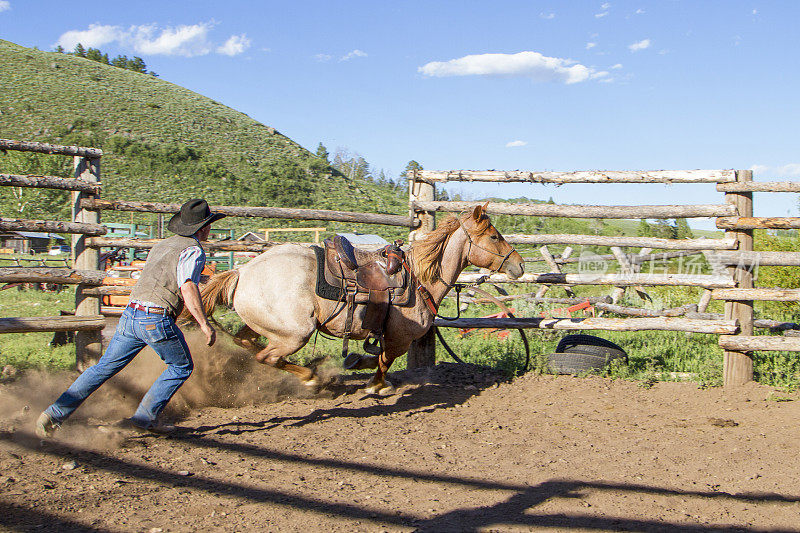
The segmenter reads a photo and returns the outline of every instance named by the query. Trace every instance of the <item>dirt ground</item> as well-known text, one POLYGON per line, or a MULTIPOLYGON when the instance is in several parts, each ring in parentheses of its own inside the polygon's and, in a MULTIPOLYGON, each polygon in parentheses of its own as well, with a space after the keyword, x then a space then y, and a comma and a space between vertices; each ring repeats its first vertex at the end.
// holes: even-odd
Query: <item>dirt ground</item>
POLYGON ((384 398, 359 392, 366 375, 340 376, 327 392, 305 398, 291 378, 252 364, 240 353, 221 361, 195 354, 197 369, 169 414, 183 428, 174 436, 160 437, 122 432, 103 425, 131 414, 139 395, 159 370, 155 355, 97 392, 49 442, 32 436, 33 420, 75 377, 30 374, 0 386, 0 529, 10 531, 432 531, 800 531, 800 398, 754 384, 734 390, 701 389, 694 383, 658 383, 653 386, 601 378, 526 375, 507 382, 492 369, 444 363, 430 369, 392 373, 398 394, 384 398))

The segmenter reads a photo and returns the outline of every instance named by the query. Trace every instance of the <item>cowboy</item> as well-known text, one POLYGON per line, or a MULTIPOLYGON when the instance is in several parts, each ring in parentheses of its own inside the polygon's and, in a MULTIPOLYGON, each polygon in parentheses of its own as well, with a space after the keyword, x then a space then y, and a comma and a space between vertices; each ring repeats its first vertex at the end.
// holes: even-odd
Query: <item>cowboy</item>
POLYGON ((184 304, 199 324, 209 346, 214 344, 217 335, 205 315, 198 287, 201 272, 206 259, 200 242, 208 239, 210 224, 226 215, 211 212, 205 199, 193 199, 183 204, 179 212, 170 219, 167 227, 176 234, 155 245, 150 252, 141 276, 132 290, 129 302, 121 317, 115 333, 104 354, 95 365, 85 370, 59 398, 41 414, 34 429, 40 438, 50 437, 84 400, 105 382, 128 364, 146 345, 151 347, 168 366, 156 380, 141 401, 134 415, 118 424, 126 428, 157 433, 169 433, 176 428, 158 421, 159 414, 191 373, 193 368, 192 358, 182 332, 176 325, 175 320, 184 304))

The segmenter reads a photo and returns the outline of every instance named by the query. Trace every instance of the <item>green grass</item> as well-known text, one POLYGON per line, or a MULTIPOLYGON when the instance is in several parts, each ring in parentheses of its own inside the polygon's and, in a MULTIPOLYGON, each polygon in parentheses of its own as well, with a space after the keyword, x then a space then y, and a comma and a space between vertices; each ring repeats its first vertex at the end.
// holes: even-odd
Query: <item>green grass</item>
MULTIPOLYGON (((686 378, 672 377, 669 373, 688 373, 691 379, 706 387, 722 385, 722 351, 717 345, 717 335, 655 331, 633 332, 585 331, 616 343, 629 353, 629 365, 614 365, 602 375, 620 379, 636 380, 646 384, 655 381, 666 381, 686 378)), ((462 338, 456 329, 444 327, 441 331, 447 343, 463 361, 499 368, 511 375, 523 372, 524 350, 519 333, 513 330, 505 341, 482 332, 462 338)), ((75 357, 74 346, 49 347, 53 333, 0 334, 0 367, 9 364, 22 369, 34 368, 59 370, 73 368, 75 357)), ((3 316, 57 316, 60 310, 71 310, 74 304, 74 288, 70 287, 59 293, 15 289, 0 291, 0 306, 3 316)), ((761 383, 789 390, 800 389, 800 356, 790 352, 755 352, 754 357, 755 378, 761 383)), ((576 332, 537 330, 526 330, 531 352, 530 371, 545 372, 545 354, 552 353, 563 336, 576 332)), ((320 336, 314 339, 292 358, 304 364, 318 357, 328 357, 330 364, 341 365, 341 340, 320 336)), ((242 323, 230 310, 218 309, 214 316, 227 330, 235 332, 242 323)), ((481 316, 497 312, 497 307, 472 305, 464 316, 481 316)), ((515 301, 518 316, 537 316, 541 308, 515 301)), ((454 301, 447 299, 440 312, 446 315, 455 315, 454 301)), ((437 359, 442 361, 452 360, 437 340, 437 359)), ((406 368, 406 358, 402 357, 393 364, 392 371, 406 368)), ((351 341, 350 351, 361 351, 361 341, 351 341)), ((658 290, 650 292, 659 299, 658 290)))
MULTIPOLYGON (((0 335, 0 366, 10 365, 22 369, 34 368, 59 370, 74 368, 75 362, 75 349, 73 344, 57 347, 53 347, 49 344, 53 337, 53 333, 10 333, 0 335)), ((14 288, 0 291, 0 306, 2 317, 58 316, 60 311, 74 310, 75 295, 74 287, 68 287, 60 292, 47 292, 31 290, 18 290, 14 288)))

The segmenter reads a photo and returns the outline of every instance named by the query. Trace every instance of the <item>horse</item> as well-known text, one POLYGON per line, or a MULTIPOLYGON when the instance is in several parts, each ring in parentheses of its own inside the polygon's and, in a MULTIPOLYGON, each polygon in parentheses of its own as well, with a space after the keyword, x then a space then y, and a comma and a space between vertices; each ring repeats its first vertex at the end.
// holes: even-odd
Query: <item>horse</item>
MULTIPOLYGON (((313 369, 289 362, 286 358, 302 348, 316 331, 343 338, 347 313, 339 312, 340 302, 324 299, 316 295, 317 261, 314 251, 307 247, 285 243, 271 248, 237 269, 213 275, 200 291, 206 315, 211 316, 216 304, 231 306, 247 326, 236 336, 238 344, 250 348, 261 348, 255 355, 257 361, 294 374, 309 388, 319 388, 322 382, 313 369), (259 335, 265 336, 269 343, 265 347, 256 343, 259 335)), ((495 228, 486 212, 486 205, 478 205, 472 210, 457 216, 451 215, 434 230, 412 243, 407 254, 405 267, 409 269, 412 295, 408 305, 403 307, 391 306, 387 318, 381 352, 378 358, 376 371, 364 389, 367 394, 392 394, 394 387, 387 379, 387 373, 394 360, 407 352, 412 342, 424 336, 432 325, 440 304, 467 264, 506 274, 514 280, 524 273, 523 259, 495 228)), ((365 339, 370 332, 361 327, 361 305, 357 305, 353 317, 350 339, 365 339)))

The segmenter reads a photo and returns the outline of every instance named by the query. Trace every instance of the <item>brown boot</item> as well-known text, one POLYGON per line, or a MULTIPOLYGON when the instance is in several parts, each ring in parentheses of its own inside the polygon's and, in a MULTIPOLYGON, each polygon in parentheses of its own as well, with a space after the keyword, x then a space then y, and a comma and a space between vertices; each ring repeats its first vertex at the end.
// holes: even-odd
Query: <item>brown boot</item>
POLYGON ((42 439, 50 438, 57 429, 60 428, 61 424, 50 416, 47 412, 42 412, 38 418, 35 425, 35 434, 42 439))

